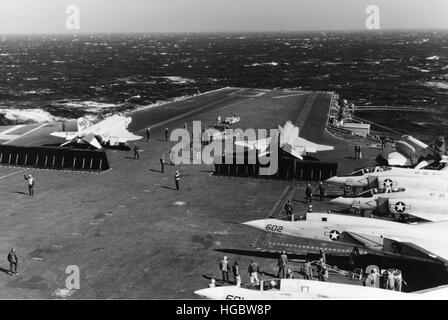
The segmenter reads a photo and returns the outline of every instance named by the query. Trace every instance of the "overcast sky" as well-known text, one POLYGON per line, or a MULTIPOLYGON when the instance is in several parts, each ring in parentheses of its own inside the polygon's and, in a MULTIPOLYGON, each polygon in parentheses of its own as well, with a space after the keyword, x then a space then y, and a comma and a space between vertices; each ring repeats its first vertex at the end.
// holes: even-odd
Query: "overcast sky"
POLYGON ((66 16, 65 8, 72 3, 80 8, 80 30, 76 31, 84 33, 99 32, 202 32, 237 31, 288 31, 365 29, 366 15, 365 10, 368 5, 377 5, 380 9, 380 29, 448 29, 448 0, 0 0, 0 33, 47 33, 74 32, 65 27, 66 16))

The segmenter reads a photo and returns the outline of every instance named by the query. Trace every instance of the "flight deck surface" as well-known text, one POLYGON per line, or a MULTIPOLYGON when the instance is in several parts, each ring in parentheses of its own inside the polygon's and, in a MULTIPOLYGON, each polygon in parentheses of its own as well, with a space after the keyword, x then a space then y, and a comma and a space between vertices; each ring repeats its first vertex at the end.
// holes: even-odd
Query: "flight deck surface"
MULTIPOLYGON (((335 146, 335 151, 320 152, 317 157, 322 160, 339 162, 339 174, 345 174, 359 167, 371 165, 378 150, 365 149, 363 160, 354 160, 353 146, 325 132, 325 123, 333 94, 329 92, 224 88, 160 106, 129 113, 133 120, 128 130, 144 136, 147 127, 151 127, 151 140, 147 143, 145 138, 137 142, 141 149, 139 160, 134 160, 132 151, 106 150, 112 169, 99 173, 91 173, 62 170, 42 170, 20 167, 0 167, 0 193, 3 200, 0 251, 7 253, 14 246, 21 260, 17 276, 0 273, 1 298, 49 298, 63 296, 59 290, 65 288, 66 268, 70 265, 78 265, 80 272, 80 289, 65 295, 71 298, 176 298, 197 298, 192 292, 206 286, 210 277, 220 278, 219 262, 224 254, 232 261, 238 258, 244 283, 249 279, 244 271, 253 256, 268 274, 276 274, 276 260, 258 255, 260 232, 240 224, 246 221, 268 217, 287 187, 296 189, 294 206, 297 211, 305 211, 307 206, 301 197, 303 183, 279 180, 212 176, 213 165, 167 165, 164 174, 160 172, 159 158, 164 153, 168 159, 170 148, 176 143, 164 140, 163 129, 183 128, 185 122, 191 127, 192 120, 202 121, 203 126, 214 126, 218 114, 223 117, 236 112, 242 119, 233 128, 275 128, 289 120, 300 127, 300 136, 315 142, 335 146), (35 196, 28 196, 24 174, 31 174, 36 178, 35 196), (173 174, 178 169, 182 177, 179 192, 175 188, 173 174)), ((64 141, 48 135, 53 131, 60 131, 62 125, 55 123, 3 128, 0 132, 0 143, 15 145, 55 145, 64 141)), ((328 209, 328 204, 320 203, 315 205, 315 211, 328 209)), ((71 122, 66 129, 73 130, 75 126, 71 122)), ((316 250, 303 246, 303 252, 316 250)))

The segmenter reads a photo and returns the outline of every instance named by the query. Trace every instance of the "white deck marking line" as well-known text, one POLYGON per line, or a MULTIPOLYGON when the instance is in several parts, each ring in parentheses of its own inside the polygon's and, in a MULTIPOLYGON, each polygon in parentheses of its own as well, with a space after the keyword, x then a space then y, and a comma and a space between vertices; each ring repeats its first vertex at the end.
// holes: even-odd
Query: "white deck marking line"
POLYGON ((296 93, 294 94, 279 96, 272 97, 272 99, 280 99, 285 98, 298 96, 305 95, 305 93, 296 93))
POLYGON ((48 123, 46 123, 42 125, 30 130, 19 136, 4 143, 3 143, 4 145, 26 135, 41 128, 48 125, 46 124, 48 123))
POLYGON ((27 169, 23 169, 12 173, 4 176, 1 176, 0 179, 2 179, 13 175, 24 171, 29 170, 29 168, 25 168, 27 169))
POLYGON ((0 131, 0 135, 4 135, 10 132, 15 131, 15 130, 25 126, 26 125, 15 125, 17 126, 13 126, 13 127, 1 132, 0 131))

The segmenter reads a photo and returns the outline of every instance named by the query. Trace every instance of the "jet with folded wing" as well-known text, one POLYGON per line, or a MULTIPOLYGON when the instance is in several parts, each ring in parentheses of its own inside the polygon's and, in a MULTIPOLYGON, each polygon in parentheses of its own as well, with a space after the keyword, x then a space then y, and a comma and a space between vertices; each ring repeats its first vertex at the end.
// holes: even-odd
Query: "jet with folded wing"
MULTIPOLYGON (((347 176, 335 176, 326 180, 327 183, 338 185, 365 186, 369 185, 369 180, 373 181, 377 177, 386 178, 390 176, 413 178, 427 178, 431 179, 436 178, 444 178, 448 177, 448 166, 440 170, 420 169, 401 168, 386 166, 378 166, 374 167, 370 167, 358 169, 347 176)), ((444 157, 442 161, 447 161, 444 157)))
POLYGON ((391 150, 387 147, 380 155, 389 165, 400 166, 416 166, 419 162, 429 164, 435 162, 441 155, 446 153, 445 139, 441 136, 436 138, 433 143, 429 145, 409 135, 403 136, 395 142, 395 150, 391 150))
POLYGON ((379 196, 365 197, 339 197, 332 200, 329 202, 332 204, 347 208, 357 208, 361 210, 371 210, 380 215, 392 215, 397 219, 408 216, 417 217, 429 221, 443 221, 448 220, 448 213, 446 209, 448 205, 448 201, 447 193, 439 193, 430 191, 427 193, 433 195, 426 198, 418 197, 393 196, 387 197, 383 197, 383 194, 379 196))
POLYGON ((299 136, 299 128, 294 126, 290 121, 287 121, 284 126, 278 126, 278 132, 271 137, 257 140, 245 141, 236 141, 235 145, 246 147, 252 150, 256 148, 259 152, 259 157, 264 156, 270 153, 269 148, 272 139, 278 139, 278 145, 281 149, 295 157, 302 160, 304 155, 308 153, 315 153, 321 151, 329 151, 334 149, 334 146, 323 145, 314 143, 300 137, 299 136))
POLYGON ((49 134, 56 137, 63 138, 68 141, 64 143, 60 146, 64 146, 73 143, 86 143, 98 149, 102 149, 102 146, 118 146, 124 144, 129 141, 140 140, 142 136, 135 135, 128 131, 127 128, 131 122, 132 118, 119 115, 114 115, 94 124, 82 117, 77 119, 78 132, 53 132, 49 134))
POLYGON ((441 286, 425 290, 408 293, 397 291, 354 285, 298 279, 266 279, 258 283, 242 285, 241 287, 233 286, 223 286, 198 290, 193 293, 203 298, 218 300, 279 300, 316 299, 365 299, 374 300, 392 299, 396 300, 433 299, 447 299, 448 293, 448 286, 441 286))
POLYGON ((341 245, 355 246, 379 255, 411 260, 442 263, 448 267, 448 226, 448 221, 432 222, 417 224, 405 224, 386 220, 343 215, 319 213, 307 213, 306 220, 290 221, 271 219, 256 220, 243 223, 244 224, 264 231, 320 241, 332 242, 334 241, 341 245))

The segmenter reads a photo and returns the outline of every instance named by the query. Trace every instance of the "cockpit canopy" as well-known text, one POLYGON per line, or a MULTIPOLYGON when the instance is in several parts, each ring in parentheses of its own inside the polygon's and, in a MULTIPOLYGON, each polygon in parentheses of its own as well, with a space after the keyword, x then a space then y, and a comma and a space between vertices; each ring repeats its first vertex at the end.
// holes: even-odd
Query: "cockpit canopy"
POLYGON ((388 171, 392 169, 391 167, 385 166, 376 166, 374 167, 370 167, 359 169, 351 173, 350 176, 360 176, 371 173, 388 171))

